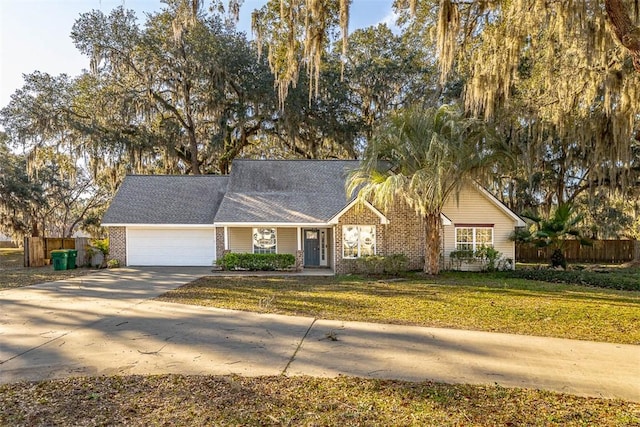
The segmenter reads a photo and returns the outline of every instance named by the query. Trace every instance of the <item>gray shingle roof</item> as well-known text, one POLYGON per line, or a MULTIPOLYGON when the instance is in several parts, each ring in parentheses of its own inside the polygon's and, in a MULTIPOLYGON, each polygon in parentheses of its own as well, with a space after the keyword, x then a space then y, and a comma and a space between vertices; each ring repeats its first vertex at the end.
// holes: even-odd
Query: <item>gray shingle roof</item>
POLYGON ((198 176, 176 175, 128 175, 124 180, 102 219, 103 225, 108 224, 213 224, 215 216, 228 184, 229 177, 225 176, 206 175, 198 176))
POLYGON ((233 164, 227 193, 224 197, 214 221, 219 223, 248 222, 286 223, 326 223, 348 203, 345 191, 345 182, 347 173, 358 166, 358 161, 326 160, 237 160, 233 164))

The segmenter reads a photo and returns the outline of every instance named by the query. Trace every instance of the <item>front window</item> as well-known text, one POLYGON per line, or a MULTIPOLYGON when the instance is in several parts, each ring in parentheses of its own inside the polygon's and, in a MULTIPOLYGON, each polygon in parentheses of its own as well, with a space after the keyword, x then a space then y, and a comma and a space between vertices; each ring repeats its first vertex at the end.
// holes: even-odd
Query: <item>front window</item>
POLYGON ((376 239, 375 226, 344 225, 343 228, 343 258, 355 258, 372 255, 375 255, 376 246, 375 245, 376 239))
POLYGON ((276 253, 276 228, 253 228, 253 253, 276 253))
POLYGON ((468 227, 456 227, 455 231, 456 235, 456 250, 462 250, 475 251, 482 247, 493 246, 493 227, 482 227, 470 226, 468 227))

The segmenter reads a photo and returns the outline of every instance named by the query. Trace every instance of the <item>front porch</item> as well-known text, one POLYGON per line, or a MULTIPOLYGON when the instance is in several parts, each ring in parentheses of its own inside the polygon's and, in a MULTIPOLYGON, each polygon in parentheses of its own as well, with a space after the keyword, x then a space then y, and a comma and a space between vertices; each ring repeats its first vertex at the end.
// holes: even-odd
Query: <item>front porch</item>
POLYGON ((217 229, 216 235, 218 240, 217 244, 219 257, 221 257, 226 253, 266 253, 291 254, 295 256, 296 261, 295 265, 296 273, 306 272, 310 275, 322 276, 335 274, 333 243, 335 239, 334 234, 334 228, 325 224, 301 224, 293 226, 284 226, 276 224, 247 224, 246 226, 226 225, 217 229))

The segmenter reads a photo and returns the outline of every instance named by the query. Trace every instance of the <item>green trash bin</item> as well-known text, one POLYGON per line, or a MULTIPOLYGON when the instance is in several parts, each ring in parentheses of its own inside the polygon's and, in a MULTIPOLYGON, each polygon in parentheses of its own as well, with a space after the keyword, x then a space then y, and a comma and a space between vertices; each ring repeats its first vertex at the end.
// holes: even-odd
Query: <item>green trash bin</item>
POLYGON ((67 268, 68 254, 67 250, 52 250, 51 253, 51 257, 53 262, 54 270, 58 271, 61 270, 66 270, 67 268))
POLYGON ((68 250, 67 251, 68 255, 67 264, 67 269, 75 269, 76 267, 76 263, 77 255, 78 251, 74 249, 70 249, 68 250))

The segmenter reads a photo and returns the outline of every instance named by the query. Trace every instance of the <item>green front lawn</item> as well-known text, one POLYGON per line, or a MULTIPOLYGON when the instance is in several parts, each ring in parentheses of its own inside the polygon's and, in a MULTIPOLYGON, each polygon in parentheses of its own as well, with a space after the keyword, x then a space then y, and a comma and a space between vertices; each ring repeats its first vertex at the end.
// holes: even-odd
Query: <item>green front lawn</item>
POLYGON ((572 285, 548 283, 508 277, 504 274, 460 273, 445 273, 435 279, 417 275, 404 280, 372 279, 353 277, 205 277, 163 295, 159 299, 174 302, 268 313, 274 313, 351 321, 362 321, 477 330, 633 344, 640 344, 640 292, 603 289, 572 285))

